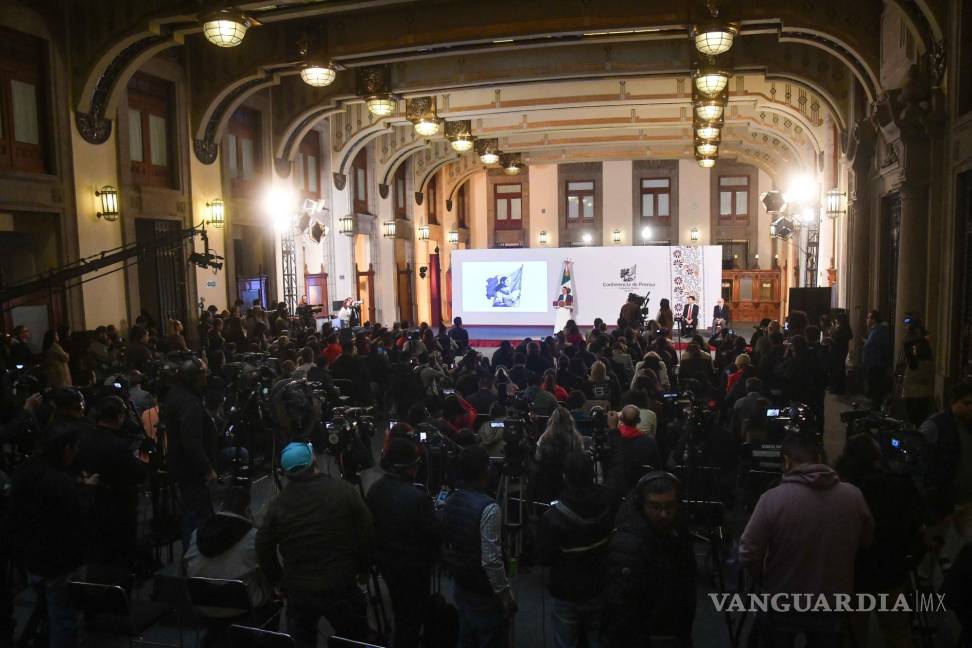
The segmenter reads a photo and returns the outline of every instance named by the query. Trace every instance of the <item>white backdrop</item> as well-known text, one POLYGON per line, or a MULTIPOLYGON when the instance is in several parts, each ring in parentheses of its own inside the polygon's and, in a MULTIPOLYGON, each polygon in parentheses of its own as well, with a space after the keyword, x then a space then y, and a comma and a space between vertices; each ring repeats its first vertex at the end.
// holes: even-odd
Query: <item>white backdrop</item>
POLYGON ((710 324, 713 308, 721 293, 721 246, 614 246, 602 247, 454 250, 452 254, 453 312, 470 325, 554 325, 555 310, 552 305, 559 294, 564 261, 573 261, 574 303, 574 319, 579 325, 588 326, 599 316, 613 326, 628 294, 632 292, 644 296, 650 291, 649 305, 653 317, 661 298, 669 298, 677 318, 688 295, 695 296, 700 307, 700 322, 704 327, 710 324))

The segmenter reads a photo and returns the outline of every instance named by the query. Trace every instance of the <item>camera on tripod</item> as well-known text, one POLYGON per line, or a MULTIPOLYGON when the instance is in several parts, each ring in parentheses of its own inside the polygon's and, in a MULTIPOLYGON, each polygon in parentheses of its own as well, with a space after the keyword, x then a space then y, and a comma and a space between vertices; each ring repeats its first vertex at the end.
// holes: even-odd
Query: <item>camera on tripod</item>
POLYGON ((893 472, 909 475, 919 475, 925 468, 926 441, 924 437, 907 422, 883 415, 879 412, 866 410, 852 410, 841 414, 841 421, 847 425, 847 439, 857 434, 868 434, 879 444, 883 463, 893 472))

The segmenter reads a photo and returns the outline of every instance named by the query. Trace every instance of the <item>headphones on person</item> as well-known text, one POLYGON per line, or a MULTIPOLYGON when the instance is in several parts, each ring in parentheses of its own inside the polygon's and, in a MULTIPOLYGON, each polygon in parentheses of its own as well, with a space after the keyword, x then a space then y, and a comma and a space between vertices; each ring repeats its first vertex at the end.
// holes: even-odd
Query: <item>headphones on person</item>
POLYGON ((632 496, 635 503, 638 508, 644 507, 644 489, 650 484, 661 479, 666 478, 673 482, 675 486, 676 494, 680 493, 682 486, 682 482, 673 474, 664 470, 653 469, 641 477, 636 484, 633 490, 632 496))

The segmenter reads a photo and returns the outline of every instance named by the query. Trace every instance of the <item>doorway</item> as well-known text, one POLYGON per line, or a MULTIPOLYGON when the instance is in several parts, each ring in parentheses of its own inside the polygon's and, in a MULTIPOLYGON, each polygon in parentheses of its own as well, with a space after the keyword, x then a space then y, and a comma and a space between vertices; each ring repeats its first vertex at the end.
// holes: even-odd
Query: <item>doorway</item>
MULTIPOLYGON (((141 314, 146 315, 150 323, 160 331, 164 330, 167 322, 174 319, 185 323, 187 318, 186 297, 187 293, 186 278, 186 263, 183 243, 179 243, 152 251, 141 256, 138 263, 138 283, 141 314)), ((135 223, 136 242, 140 244, 148 244, 159 239, 171 236, 181 229, 181 222, 174 220, 136 218, 135 223)))

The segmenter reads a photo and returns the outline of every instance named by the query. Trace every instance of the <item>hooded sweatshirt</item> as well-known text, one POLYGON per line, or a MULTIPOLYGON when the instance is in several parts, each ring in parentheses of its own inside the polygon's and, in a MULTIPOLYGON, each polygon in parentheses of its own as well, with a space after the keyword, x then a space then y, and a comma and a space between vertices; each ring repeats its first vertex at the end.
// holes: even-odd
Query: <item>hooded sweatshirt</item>
POLYGON ((804 464, 795 468, 785 475, 779 485, 763 494, 758 502, 740 541, 739 554, 741 561, 756 578, 762 576, 763 589, 769 593, 800 593, 823 594, 850 593, 854 591, 855 558, 859 547, 868 545, 872 539, 874 522, 864 498, 857 487, 840 481, 834 469, 822 464, 804 464))
MULTIPOLYGON (((190 546, 184 558, 188 576, 242 581, 247 584, 251 604, 255 610, 268 602, 272 597, 271 588, 260 572, 255 546, 257 529, 248 518, 222 511, 210 517, 193 533, 190 546)), ((209 608, 201 611, 209 617, 234 616, 226 611, 209 608)))

